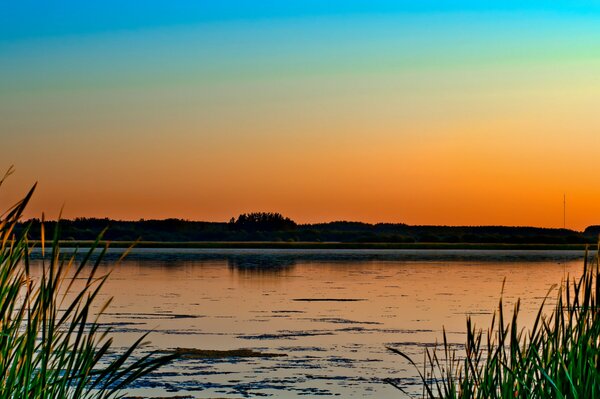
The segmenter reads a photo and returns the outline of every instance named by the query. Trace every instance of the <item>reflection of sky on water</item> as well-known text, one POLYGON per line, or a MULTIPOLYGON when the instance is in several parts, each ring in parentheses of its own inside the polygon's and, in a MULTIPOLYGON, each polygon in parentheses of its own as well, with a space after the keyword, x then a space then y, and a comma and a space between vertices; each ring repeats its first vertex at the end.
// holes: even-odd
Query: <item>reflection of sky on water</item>
POLYGON ((114 302, 102 322, 113 327, 118 345, 130 343, 143 332, 153 330, 150 339, 154 348, 185 347, 207 349, 227 349, 250 348, 260 351, 288 354, 284 357, 261 359, 182 360, 143 381, 131 391, 136 395, 168 396, 187 395, 199 398, 268 396, 285 399, 320 395, 350 397, 397 398, 398 393, 380 381, 385 378, 398 378, 407 389, 419 390, 414 371, 403 359, 386 352, 385 345, 393 345, 421 360, 423 349, 441 338, 441 329, 445 325, 450 341, 459 345, 464 339, 465 315, 470 314, 479 325, 487 326, 498 301, 502 283, 506 277, 505 302, 509 310, 517 297, 522 297, 523 321, 527 322, 551 285, 558 282, 568 273, 575 274, 581 270, 581 253, 577 252, 422 251, 323 251, 201 250, 138 250, 114 270, 103 297, 114 296, 114 302))

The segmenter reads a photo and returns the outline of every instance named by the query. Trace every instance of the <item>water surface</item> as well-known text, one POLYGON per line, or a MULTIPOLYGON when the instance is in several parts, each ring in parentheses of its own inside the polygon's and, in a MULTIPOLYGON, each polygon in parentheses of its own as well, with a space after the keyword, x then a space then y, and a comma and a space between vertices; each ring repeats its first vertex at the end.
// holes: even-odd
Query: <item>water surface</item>
MULTIPOLYGON (((126 345, 151 329, 152 348, 162 350, 176 347, 225 350, 247 348, 265 352, 286 354, 286 357, 211 360, 183 359, 141 381, 130 390, 133 396, 188 396, 192 398, 231 398, 254 397, 293 398, 321 396, 399 398, 404 396, 382 380, 392 377, 410 391, 419 392, 415 370, 403 359, 386 351, 386 346, 394 346, 421 360, 424 348, 440 340, 444 326, 452 343, 464 343, 465 317, 470 314, 478 325, 487 326, 497 305, 505 280, 504 299, 508 310, 521 297, 524 323, 528 323, 549 289, 568 274, 577 275, 582 269, 582 253, 544 251, 384 250, 252 250, 138 249, 115 269, 104 292, 104 297, 114 296, 114 302, 102 322, 113 327, 117 345, 126 345)), ((109 254, 109 262, 119 254, 115 251, 109 254)))

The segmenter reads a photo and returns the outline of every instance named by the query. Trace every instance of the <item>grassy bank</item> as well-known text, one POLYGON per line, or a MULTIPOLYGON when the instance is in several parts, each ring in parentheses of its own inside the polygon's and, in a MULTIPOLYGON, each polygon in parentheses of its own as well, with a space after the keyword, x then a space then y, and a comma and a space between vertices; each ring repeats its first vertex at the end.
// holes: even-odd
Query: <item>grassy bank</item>
MULTIPOLYGON (((501 243, 367 243, 317 242, 283 242, 279 241, 271 242, 209 242, 205 241, 197 242, 127 241, 101 241, 101 245, 109 243, 112 248, 128 248, 135 244, 135 248, 168 248, 213 249, 383 249, 430 250, 577 250, 584 251, 587 244, 523 244, 501 243)), ((61 247, 69 248, 76 247, 86 248, 94 245, 94 241, 78 241, 69 240, 60 242, 61 247)), ((30 243, 39 246, 40 242, 34 241, 30 243)), ((587 246, 595 251, 596 246, 587 246)))

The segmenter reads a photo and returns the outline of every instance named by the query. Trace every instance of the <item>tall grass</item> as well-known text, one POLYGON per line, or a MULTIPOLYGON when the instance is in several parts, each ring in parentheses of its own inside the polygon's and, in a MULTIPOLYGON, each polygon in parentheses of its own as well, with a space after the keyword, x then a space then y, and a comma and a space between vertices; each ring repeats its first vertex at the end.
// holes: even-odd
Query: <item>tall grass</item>
MULTIPOLYGON (((422 398, 600 398, 600 266, 598 252, 589 263, 588 252, 586 249, 583 274, 578 278, 566 278, 559 287, 556 305, 546 314, 546 299, 541 305, 531 329, 521 329, 518 322, 520 302, 516 302, 512 316, 507 320, 503 310, 502 299, 487 332, 475 327, 470 318, 467 318, 467 338, 462 352, 451 349, 444 330, 443 342, 439 347, 425 351, 425 365, 422 371, 418 368, 423 387, 422 398)), ((416 367, 415 361, 399 349, 387 348, 391 351, 405 358, 416 367)), ((387 381, 398 388, 403 388, 394 381, 387 381)))
POLYGON ((138 378, 152 371, 171 360, 172 356, 157 357, 148 353, 137 355, 143 345, 144 335, 130 347, 118 353, 113 347, 110 330, 102 329, 98 319, 109 303, 97 304, 99 294, 109 275, 98 275, 99 266, 107 247, 98 248, 99 239, 83 256, 79 262, 77 254, 63 255, 59 247, 59 229, 55 229, 52 250, 47 252, 43 245, 45 238, 42 230, 43 265, 38 277, 32 277, 30 265, 30 246, 27 239, 28 230, 15 235, 15 227, 33 193, 35 186, 23 199, 0 217, 0 398, 110 398, 123 396, 123 388, 138 378), (96 249, 100 256, 92 256, 96 249))

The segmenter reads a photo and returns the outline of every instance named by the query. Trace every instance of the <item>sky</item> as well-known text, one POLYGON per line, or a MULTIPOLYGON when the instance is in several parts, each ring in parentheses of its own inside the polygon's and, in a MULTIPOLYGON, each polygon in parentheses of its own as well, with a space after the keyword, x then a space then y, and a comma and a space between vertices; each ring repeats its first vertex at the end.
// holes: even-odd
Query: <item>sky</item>
POLYGON ((204 1, 0 1, 0 169, 14 165, 17 171, 0 190, 0 207, 7 208, 36 181, 39 186, 26 216, 55 218, 64 204, 64 217, 159 218, 223 221, 246 211, 278 211, 301 223, 341 220, 419 224, 563 226, 563 194, 567 197, 567 228, 580 229, 600 222, 600 186, 597 182, 600 135, 600 6, 591 1, 304 1, 238 0, 204 1))

